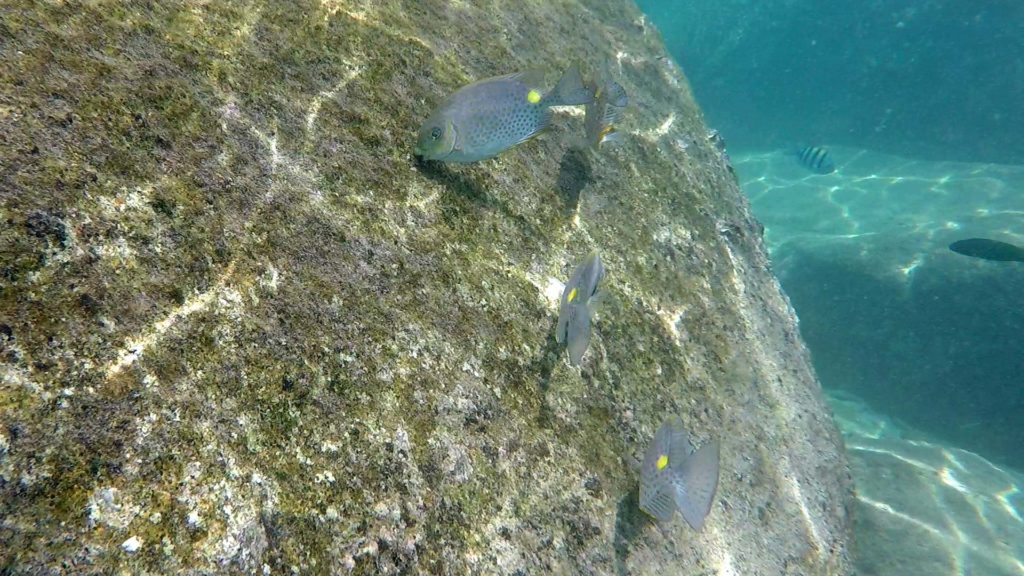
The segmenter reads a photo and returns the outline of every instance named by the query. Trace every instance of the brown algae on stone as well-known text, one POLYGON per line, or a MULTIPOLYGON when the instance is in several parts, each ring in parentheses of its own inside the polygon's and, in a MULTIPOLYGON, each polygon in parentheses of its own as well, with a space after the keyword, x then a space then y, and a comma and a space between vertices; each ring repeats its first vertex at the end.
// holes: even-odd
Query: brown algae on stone
POLYGON ((727 170, 704 141, 700 114, 682 78, 663 64, 661 40, 630 25, 640 14, 626 2, 535 2, 501 5, 410 0, 378 4, 339 1, 75 4, 13 2, 0 23, 0 132, 0 404, 0 565, 11 571, 181 572, 525 573, 711 572, 728 565, 741 573, 848 574, 846 509, 850 488, 844 457, 785 301, 767 267, 756 224, 727 170), (563 70, 576 58, 617 62, 616 79, 641 106, 624 116, 620 148, 597 157, 569 150, 582 130, 581 119, 557 115, 546 134, 483 165, 440 169, 413 163, 411 140, 426 108, 468 81, 515 69, 563 70), (703 442, 727 430, 720 500, 698 537, 667 539, 635 517, 637 477, 627 464, 669 410, 681 414, 703 442), (526 272, 557 278, 581 242, 599 251, 615 274, 614 299, 582 370, 571 369, 551 353, 556 312, 526 272), (692 136, 695 143, 683 150, 672 142, 692 136))

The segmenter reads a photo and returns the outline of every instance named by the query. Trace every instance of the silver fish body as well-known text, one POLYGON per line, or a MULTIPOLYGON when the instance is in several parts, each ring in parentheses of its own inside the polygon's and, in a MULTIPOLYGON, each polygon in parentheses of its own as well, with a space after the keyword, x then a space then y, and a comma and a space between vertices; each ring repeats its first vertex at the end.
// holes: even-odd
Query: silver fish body
POLYGON ((597 253, 591 253, 576 269, 565 286, 561 298, 558 322, 556 328, 556 341, 561 344, 566 344, 571 365, 579 365, 590 341, 594 299, 598 292, 600 283, 605 273, 603 265, 597 253))
POLYGON ((425 159, 464 163, 488 159, 536 135, 549 126, 552 117, 551 106, 585 104, 594 98, 584 85, 578 68, 573 66, 566 71, 554 89, 544 95, 540 90, 544 75, 536 70, 485 79, 459 89, 445 100, 431 115, 420 129, 415 154, 425 159))
POLYGON ((674 416, 667 419, 658 430, 647 449, 641 469, 641 478, 639 500, 641 509, 661 522, 670 521, 677 508, 693 529, 700 530, 710 510, 718 484, 719 474, 719 446, 717 441, 710 442, 698 450, 694 451, 680 419, 674 416))

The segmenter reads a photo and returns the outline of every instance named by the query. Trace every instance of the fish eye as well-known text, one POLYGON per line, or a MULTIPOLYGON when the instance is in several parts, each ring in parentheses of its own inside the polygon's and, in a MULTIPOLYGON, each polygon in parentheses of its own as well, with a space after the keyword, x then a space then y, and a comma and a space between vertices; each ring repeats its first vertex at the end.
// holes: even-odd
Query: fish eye
POLYGON ((439 127, 434 127, 431 131, 431 136, 432 140, 436 140, 440 138, 442 134, 442 129, 439 127))

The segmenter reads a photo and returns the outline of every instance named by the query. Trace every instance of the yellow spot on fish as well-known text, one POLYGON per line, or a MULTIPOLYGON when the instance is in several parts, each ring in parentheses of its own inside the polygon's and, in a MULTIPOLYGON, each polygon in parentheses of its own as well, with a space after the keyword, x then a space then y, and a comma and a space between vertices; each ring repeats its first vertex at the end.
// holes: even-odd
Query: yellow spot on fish
POLYGON ((532 89, 528 91, 526 99, 530 103, 534 104, 538 103, 541 99, 541 95, 536 89, 532 89))
POLYGON ((573 288, 570 292, 567 298, 567 302, 571 303, 572 302, 573 302, 576 297, 578 292, 578 288, 573 288))
POLYGON ((669 461, 668 456, 663 454, 658 459, 656 462, 656 467, 659 471, 664 469, 668 464, 669 461))

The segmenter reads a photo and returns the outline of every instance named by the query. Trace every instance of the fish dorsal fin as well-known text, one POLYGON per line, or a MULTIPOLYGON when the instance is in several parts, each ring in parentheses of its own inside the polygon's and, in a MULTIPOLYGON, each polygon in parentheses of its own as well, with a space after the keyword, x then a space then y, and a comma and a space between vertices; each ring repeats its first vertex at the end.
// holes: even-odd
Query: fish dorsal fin
POLYGON ((668 450, 671 465, 677 471, 690 456, 693 451, 693 447, 683 426, 681 419, 677 416, 672 416, 664 425, 666 429, 668 450))
MULTIPOLYGON (((491 84, 500 84, 517 83, 526 87, 530 90, 536 91, 539 99, 543 88, 544 74, 541 70, 532 69, 529 70, 481 79, 463 88, 491 84)), ((449 96, 448 100, 452 100, 457 92, 449 96)))
POLYGON ((719 445, 717 441, 711 441, 684 460, 675 471, 675 487, 674 494, 676 505, 687 522, 695 530, 700 530, 711 508, 719 479, 719 445))
POLYGON ((491 78, 496 81, 499 80, 516 81, 531 88, 540 88, 544 82, 544 72, 539 69, 530 69, 494 78, 491 78))

